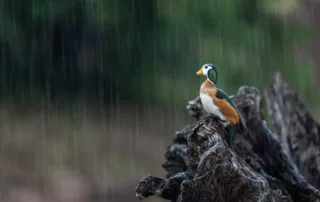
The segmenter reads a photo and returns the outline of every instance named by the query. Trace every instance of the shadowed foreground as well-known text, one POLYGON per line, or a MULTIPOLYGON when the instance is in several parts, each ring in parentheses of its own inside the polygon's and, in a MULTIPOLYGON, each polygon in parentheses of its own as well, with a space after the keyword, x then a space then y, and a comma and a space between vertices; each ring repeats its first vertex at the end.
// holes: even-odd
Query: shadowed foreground
POLYGON ((154 195, 168 200, 181 202, 212 201, 226 202, 243 201, 320 201, 320 192, 315 187, 319 188, 318 179, 320 171, 318 163, 312 163, 310 158, 317 159, 319 151, 319 126, 310 115, 300 100, 294 88, 282 82, 278 73, 266 90, 266 96, 273 125, 281 136, 281 141, 267 126, 262 111, 262 99, 257 89, 252 87, 241 87, 236 95, 232 98, 246 122, 254 137, 252 138, 247 134, 237 132, 235 141, 231 148, 227 144, 226 137, 227 133, 220 122, 213 116, 205 115, 199 98, 189 102, 188 109, 191 115, 198 120, 196 124, 187 126, 175 134, 173 142, 167 149, 165 155, 166 161, 163 165, 167 172, 166 179, 149 176, 144 177, 139 183, 136 189, 137 196, 141 199, 154 195), (294 125, 296 129, 290 130, 294 125), (310 175, 314 176, 314 181, 310 175))

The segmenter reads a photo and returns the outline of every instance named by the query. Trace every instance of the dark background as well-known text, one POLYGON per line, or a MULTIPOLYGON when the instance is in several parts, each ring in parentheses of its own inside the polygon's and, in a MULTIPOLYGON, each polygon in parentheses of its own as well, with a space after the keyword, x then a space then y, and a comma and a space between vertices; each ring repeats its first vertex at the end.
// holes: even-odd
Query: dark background
POLYGON ((249 0, 241 1, 231 0, 67 0, 1 0, 0 8, 0 165, 1 201, 33 202, 42 201, 77 202, 120 201, 135 201, 134 187, 142 176, 150 174, 161 176, 165 173, 161 167, 164 160, 163 154, 175 131, 192 120, 187 115, 185 108, 187 101, 197 96, 202 79, 194 75, 204 63, 213 63, 218 67, 219 77, 217 85, 229 94, 235 94, 240 85, 253 85, 262 90, 278 70, 286 81, 295 86, 314 116, 320 118, 320 79, 320 61, 319 57, 320 39, 320 2, 312 0, 271 1, 249 0))

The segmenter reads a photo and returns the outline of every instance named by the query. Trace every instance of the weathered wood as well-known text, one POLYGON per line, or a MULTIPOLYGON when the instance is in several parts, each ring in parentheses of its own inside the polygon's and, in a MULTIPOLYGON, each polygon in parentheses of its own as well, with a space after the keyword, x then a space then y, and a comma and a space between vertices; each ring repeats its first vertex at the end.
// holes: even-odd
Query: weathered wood
POLYGON ((256 88, 248 87, 241 87, 239 90, 237 96, 233 99, 236 105, 242 114, 246 122, 247 127, 254 133, 256 142, 247 141, 242 134, 237 134, 236 143, 233 148, 255 171, 259 173, 267 179, 271 187, 281 192, 288 193, 293 201, 320 201, 320 192, 307 182, 299 172, 287 154, 283 150, 278 138, 267 126, 262 110, 262 99, 259 92, 256 88))
POLYGON ((316 122, 299 97, 298 93, 292 86, 282 81, 280 74, 276 74, 266 89, 265 94, 266 99, 271 122, 276 131, 279 135, 284 149, 287 154, 290 155, 304 177, 312 184, 318 188, 320 188, 320 125, 316 122))
POLYGON ((147 176, 140 181, 136 189, 138 197, 147 197, 151 195, 155 195, 172 201, 187 202, 202 202, 217 201, 221 202, 250 201, 320 201, 320 192, 308 183, 299 173, 297 169, 288 156, 283 150, 277 136, 268 129, 265 122, 261 108, 262 100, 258 90, 256 88, 244 86, 240 88, 236 96, 232 98, 246 122, 247 126, 251 131, 255 138, 251 138, 248 134, 244 134, 243 131, 238 131, 234 143, 231 148, 227 144, 227 133, 222 125, 214 116, 208 115, 204 112, 199 98, 189 102, 188 109, 191 115, 195 117, 198 121, 195 125, 187 126, 180 131, 176 133, 173 142, 168 148, 165 156, 167 160, 163 166, 168 172, 167 179, 163 179, 147 176))

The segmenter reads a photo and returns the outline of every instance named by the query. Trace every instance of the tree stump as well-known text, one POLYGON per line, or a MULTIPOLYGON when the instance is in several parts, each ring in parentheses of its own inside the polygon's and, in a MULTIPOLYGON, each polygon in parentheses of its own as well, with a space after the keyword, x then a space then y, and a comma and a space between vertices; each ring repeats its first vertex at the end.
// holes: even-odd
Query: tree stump
POLYGON ((271 123, 279 135, 284 149, 287 154, 291 156, 293 160, 306 180, 316 187, 320 189, 320 125, 312 117, 310 113, 301 100, 296 90, 291 86, 282 81, 280 74, 276 74, 271 83, 266 87, 265 95, 267 102, 268 110, 271 119, 271 123))
MULTIPOLYGON (((262 112, 262 99, 258 90, 254 87, 242 86, 232 99, 239 110, 254 138, 238 130, 233 145, 229 146, 227 142, 227 132, 223 126, 216 117, 205 114, 199 97, 189 102, 187 108, 191 115, 198 121, 193 125, 188 125, 175 134, 173 142, 167 149, 165 154, 166 162, 162 165, 167 172, 166 179, 149 176, 142 178, 136 188, 136 195, 140 199, 153 195, 176 202, 209 202, 214 201, 225 202, 246 201, 250 202, 263 201, 313 201, 320 201, 320 192, 305 180, 291 159, 290 154, 283 149, 279 138, 268 128, 262 112)), ((279 127, 288 127, 287 122, 279 127)), ((278 113, 276 108, 272 113, 278 113)), ((286 132, 287 136, 293 135, 286 132)))

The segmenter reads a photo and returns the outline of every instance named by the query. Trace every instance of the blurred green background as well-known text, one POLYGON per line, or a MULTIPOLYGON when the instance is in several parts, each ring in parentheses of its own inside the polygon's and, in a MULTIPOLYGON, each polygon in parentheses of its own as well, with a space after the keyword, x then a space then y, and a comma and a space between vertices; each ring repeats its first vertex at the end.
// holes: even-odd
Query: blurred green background
POLYGON ((150 174, 163 175, 161 165, 165 149, 175 131, 191 120, 187 115, 185 108, 187 101, 197 96, 203 78, 198 78, 195 74, 204 63, 213 63, 218 67, 219 75, 218 86, 230 94, 235 94, 241 85, 254 85, 262 91, 276 71, 280 72, 284 79, 296 87, 315 117, 320 117, 320 82, 316 79, 320 76, 318 56, 320 27, 316 26, 320 8, 318 1, 306 0, 272 0, 268 1, 254 0, 167 0, 1 0, 0 5, 0 72, 1 120, 0 125, 1 201, 58 201, 135 201, 134 188, 141 176, 150 174))

